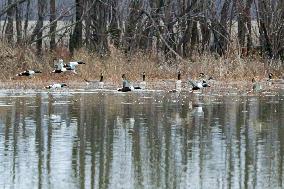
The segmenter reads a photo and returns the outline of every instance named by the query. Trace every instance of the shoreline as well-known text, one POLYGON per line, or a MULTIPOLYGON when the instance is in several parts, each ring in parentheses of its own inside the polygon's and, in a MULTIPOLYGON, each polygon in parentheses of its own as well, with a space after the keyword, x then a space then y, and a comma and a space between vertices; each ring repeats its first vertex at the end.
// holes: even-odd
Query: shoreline
MULTIPOLYGON (((104 83, 104 88, 102 89, 99 88, 99 80, 93 80, 89 82, 84 81, 83 79, 79 80, 68 81, 64 82, 64 80, 49 80, 43 81, 39 79, 35 78, 27 78, 19 80, 0 81, 0 90, 13 90, 11 91, 20 90, 31 90, 50 91, 70 90, 95 90, 97 89, 103 91, 111 90, 115 91, 122 86, 119 82, 106 81, 104 83), (61 89, 45 89, 44 87, 55 83, 67 83, 68 87, 61 89)), ((249 93, 252 89, 252 82, 248 81, 223 81, 213 80, 209 81, 210 87, 203 89, 202 92, 207 93, 239 93, 237 94, 249 93)), ((158 90, 167 92, 175 88, 175 80, 167 79, 169 80, 159 80, 147 81, 147 86, 145 91, 153 91, 158 90)), ((274 81, 271 86, 267 85, 267 81, 258 81, 262 86, 262 90, 258 92, 252 92, 254 93, 277 92, 284 91, 284 80, 279 80, 274 81)), ((190 92, 191 87, 186 80, 182 80, 182 92, 186 91, 190 92)), ((140 81, 129 82, 134 86, 139 86, 140 81)))

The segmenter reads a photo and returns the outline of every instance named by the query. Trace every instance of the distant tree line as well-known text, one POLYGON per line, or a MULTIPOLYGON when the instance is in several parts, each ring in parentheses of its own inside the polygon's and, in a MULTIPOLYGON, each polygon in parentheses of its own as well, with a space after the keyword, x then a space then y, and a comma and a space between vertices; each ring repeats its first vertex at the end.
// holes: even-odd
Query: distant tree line
POLYGON ((66 29, 69 39, 68 45, 71 52, 82 47, 103 55, 108 55, 110 51, 110 45, 122 50, 128 55, 138 52, 150 52, 168 59, 180 59, 189 58, 195 53, 213 53, 223 56, 236 49, 240 54, 247 56, 256 52, 267 58, 284 58, 284 0, 278 0, 271 1, 263 0, 140 0, 75 0, 66 7, 59 9, 57 0, 3 0, 0 10, 0 16, 3 20, 1 31, 5 34, 1 39, 16 44, 35 44, 39 54, 42 50, 43 41, 48 38, 50 50, 54 50, 57 44, 56 37, 58 32, 66 29), (27 33, 29 22, 29 15, 36 10, 37 14, 36 25, 31 33, 27 33), (66 17, 70 17, 70 23, 62 28, 56 24, 66 17), (50 20, 48 25, 43 24, 45 20, 50 20), (48 31, 48 35, 44 35, 42 31, 48 31))

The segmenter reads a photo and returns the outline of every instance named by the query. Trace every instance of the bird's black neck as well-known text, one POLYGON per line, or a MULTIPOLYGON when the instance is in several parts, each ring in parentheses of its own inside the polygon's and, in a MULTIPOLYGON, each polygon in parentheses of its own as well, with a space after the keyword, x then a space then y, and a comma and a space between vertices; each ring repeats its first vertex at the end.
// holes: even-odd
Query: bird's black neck
POLYGON ((145 81, 145 73, 143 73, 142 78, 143 81, 145 81))
POLYGON ((178 80, 182 79, 181 78, 181 73, 179 71, 178 76, 178 80))

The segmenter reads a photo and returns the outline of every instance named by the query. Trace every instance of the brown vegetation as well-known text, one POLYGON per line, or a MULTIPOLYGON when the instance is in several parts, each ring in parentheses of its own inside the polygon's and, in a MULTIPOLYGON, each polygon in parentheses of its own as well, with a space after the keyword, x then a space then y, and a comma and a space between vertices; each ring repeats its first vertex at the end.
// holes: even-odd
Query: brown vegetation
POLYGON ((143 71, 147 72, 147 80, 165 80, 174 79, 178 70, 182 72, 182 79, 196 78, 201 71, 220 81, 246 80, 250 81, 252 77, 264 78, 272 71, 276 77, 280 77, 283 72, 284 50, 284 32, 282 24, 284 20, 284 3, 279 0, 274 1, 228 0, 215 1, 207 0, 124 0, 120 1, 112 0, 101 1, 93 0, 75 0, 73 4, 57 7, 59 0, 22 0, 16 1, 6 0, 0 9, 0 18, 5 20, 1 26, 2 32, 0 47, 1 74, 0 79, 6 81, 11 79, 23 82, 27 79, 17 78, 15 74, 26 69, 38 69, 43 70, 43 74, 37 75, 33 81, 72 81, 97 80, 102 71, 106 80, 116 84, 120 81, 122 73, 126 73, 130 80, 139 80, 143 71), (58 75, 49 74, 53 68, 53 58, 57 59, 62 58, 66 61, 73 60, 82 60, 89 64, 79 67, 78 75, 74 76, 71 72, 58 75), (36 21, 31 28, 30 15, 36 12, 36 21), (59 21, 66 21, 67 25, 61 26, 59 21), (48 25, 43 23, 49 19, 48 25))
POLYGON ((18 47, 13 48, 6 44, 0 42, 0 49, 1 73, 0 78, 2 81, 16 81, 20 85, 28 85, 32 86, 36 84, 43 86, 49 83, 54 82, 81 83, 85 80, 99 80, 100 74, 104 74, 105 81, 116 85, 120 84, 122 74, 125 73, 130 81, 140 81, 142 77, 142 73, 144 70, 148 81, 154 81, 175 80, 179 69, 182 73, 182 80, 187 81, 188 78, 197 78, 200 72, 212 77, 219 81, 226 81, 230 82, 238 80, 245 81, 249 81, 254 77, 261 79, 266 78, 269 72, 273 72, 276 77, 280 77, 284 70, 281 66, 281 62, 274 61, 269 62, 259 57, 249 57, 241 58, 238 54, 233 51, 226 57, 213 56, 210 54, 197 54, 191 59, 187 61, 179 62, 172 64, 162 63, 154 56, 150 54, 136 53, 130 58, 115 47, 110 47, 110 56, 102 57, 97 54, 88 52, 87 50, 81 49, 75 52, 72 58, 63 48, 59 48, 54 53, 46 52, 39 58, 33 50, 28 48, 18 47), (70 72, 59 74, 50 73, 53 69, 53 58, 60 57, 65 61, 76 60, 82 60, 88 64, 78 66, 78 74, 74 74, 70 72), (27 69, 35 69, 42 70, 43 74, 37 74, 34 78, 18 77, 15 74, 27 69))

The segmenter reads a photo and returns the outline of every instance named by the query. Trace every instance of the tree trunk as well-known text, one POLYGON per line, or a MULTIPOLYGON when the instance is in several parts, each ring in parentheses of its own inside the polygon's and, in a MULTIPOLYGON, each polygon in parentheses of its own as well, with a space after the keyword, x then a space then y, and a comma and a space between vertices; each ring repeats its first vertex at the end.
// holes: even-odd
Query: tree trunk
POLYGON ((38 28, 37 33, 37 41, 36 45, 37 49, 37 54, 41 54, 42 52, 42 41, 44 41, 40 38, 42 38, 43 31, 39 30, 43 27, 44 16, 45 0, 38 0, 38 25, 37 30, 38 28))
POLYGON ((245 12, 245 20, 247 31, 246 37, 247 39, 247 46, 246 44, 247 50, 247 54, 249 54, 251 50, 252 46, 252 30, 251 17, 251 13, 250 13, 253 0, 248 0, 246 1, 245 12))
POLYGON ((32 33, 31 37, 31 41, 34 41, 36 37, 36 44, 37 54, 40 55, 42 51, 42 37, 43 31, 41 30, 43 26, 44 14, 45 4, 45 0, 38 0, 38 19, 35 27, 32 33))
POLYGON ((220 50, 221 54, 224 54, 227 50, 228 41, 229 37, 229 34, 227 25, 229 12, 229 8, 231 1, 232 0, 225 0, 225 1, 222 8, 221 13, 220 25, 219 30, 220 34, 220 45, 221 49, 220 50))
MULTIPOLYGON (((14 8, 9 8, 7 12, 7 23, 5 31, 5 36, 8 42, 11 43, 13 42, 13 22, 14 8)), ((12 5, 13 1, 12 0, 8 0, 7 4, 8 2, 8 5, 6 6, 8 6, 12 5)))
POLYGON ((120 47, 121 35, 121 29, 118 10, 118 2, 116 1, 111 1, 111 8, 109 17, 110 23, 110 27, 109 31, 111 38, 111 40, 115 47, 120 47))
POLYGON ((245 40, 246 32, 245 17, 244 4, 243 0, 237 0, 237 3, 236 4, 238 8, 237 7, 238 13, 238 36, 239 48, 241 49, 245 47, 245 40))
POLYGON ((17 39, 17 43, 20 44, 21 44, 22 40, 22 15, 21 15, 22 13, 22 9, 20 4, 18 3, 16 7, 16 23, 17 39))
POLYGON ((127 21, 126 26, 127 24, 126 29, 124 37, 124 47, 125 51, 131 55, 136 50, 137 50, 139 43, 139 41, 137 41, 137 35, 136 35, 138 30, 141 30, 141 28, 138 28, 139 23, 140 25, 141 19, 141 12, 142 4, 140 0, 139 1, 135 1, 131 2, 130 7, 131 7, 129 15, 127 21))
POLYGON ((26 11, 25 19, 24 24, 24 37, 26 40, 27 36, 27 31, 29 18, 30 4, 30 0, 27 0, 26 11))
POLYGON ((50 27, 50 50, 55 50, 56 46, 56 38, 55 40, 56 35, 57 21, 53 21, 56 19, 56 0, 50 0, 50 23, 52 23, 50 27))
POLYGON ((97 30, 99 34, 97 37, 98 40, 97 47, 96 49, 99 54, 104 56, 109 54, 109 50, 107 36, 107 26, 109 9, 108 5, 104 4, 106 3, 99 2, 96 7, 96 8, 98 15, 98 19, 95 21, 98 23, 97 30))
POLYGON ((74 30, 70 38, 70 42, 69 47, 71 53, 73 54, 75 49, 78 49, 82 47, 82 31, 83 27, 82 22, 83 8, 84 4, 84 0, 77 0, 75 1, 76 9, 75 22, 76 22, 74 30))
POLYGON ((260 45, 262 50, 262 54, 270 58, 272 58, 273 55, 272 50, 272 45, 269 37, 269 33, 267 29, 268 26, 269 28, 269 24, 271 20, 268 18, 267 18, 266 14, 268 14, 267 6, 267 2, 263 0, 259 0, 258 2, 258 6, 259 10, 257 11, 259 12, 258 19, 259 25, 259 29, 260 37, 259 35, 260 45))

